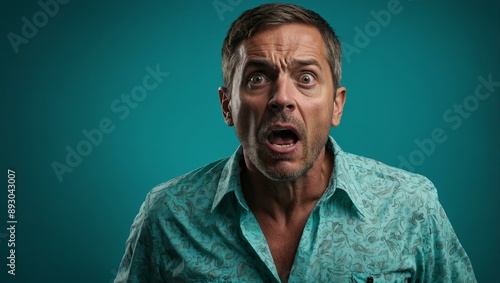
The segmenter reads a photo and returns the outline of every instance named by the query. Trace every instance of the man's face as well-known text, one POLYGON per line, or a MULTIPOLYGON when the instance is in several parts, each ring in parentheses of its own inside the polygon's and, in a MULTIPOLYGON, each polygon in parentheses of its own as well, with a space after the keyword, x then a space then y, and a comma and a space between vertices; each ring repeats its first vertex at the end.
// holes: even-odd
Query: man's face
POLYGON ((226 123, 234 126, 244 152, 246 164, 249 168, 258 170, 271 180, 280 181, 293 180, 302 175, 310 169, 324 148, 329 134, 330 126, 335 126, 339 124, 345 97, 345 88, 339 88, 335 99, 332 75, 326 56, 324 41, 316 28, 297 24, 288 24, 262 30, 243 42, 238 49, 240 62, 236 65, 231 90, 220 88, 219 92, 226 123))

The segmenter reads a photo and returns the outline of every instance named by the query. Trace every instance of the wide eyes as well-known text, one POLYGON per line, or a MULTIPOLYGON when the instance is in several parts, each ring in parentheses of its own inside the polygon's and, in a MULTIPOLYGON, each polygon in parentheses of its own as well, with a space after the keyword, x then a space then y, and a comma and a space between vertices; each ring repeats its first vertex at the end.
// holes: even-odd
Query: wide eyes
POLYGON ((269 80, 266 76, 261 73, 254 73, 249 77, 248 82, 251 85, 261 85, 269 82, 269 80))
POLYGON ((298 82, 301 84, 308 86, 314 85, 316 82, 315 78, 312 74, 308 73, 304 73, 299 77, 298 82))
MULTIPOLYGON (((309 72, 305 72, 307 73, 299 73, 295 80, 300 86, 305 87, 310 87, 315 85, 317 81, 316 82, 316 77, 311 73, 309 72)), ((248 78, 248 82, 249 86, 261 86, 270 83, 270 79, 265 75, 264 74, 259 72, 256 72, 251 74, 248 78)))

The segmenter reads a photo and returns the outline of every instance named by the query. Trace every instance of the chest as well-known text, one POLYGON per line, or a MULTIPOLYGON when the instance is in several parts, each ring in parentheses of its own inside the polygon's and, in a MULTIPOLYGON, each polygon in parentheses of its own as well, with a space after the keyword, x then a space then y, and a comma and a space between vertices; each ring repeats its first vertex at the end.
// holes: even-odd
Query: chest
MULTIPOLYGON (((179 236, 185 233, 171 224, 163 232, 164 238, 175 239, 168 251, 163 247, 155 248, 158 258, 165 257, 163 269, 171 273, 172 278, 180 279, 217 277, 226 280, 237 278, 251 278, 258 282, 279 282, 274 276, 280 276, 282 282, 308 282, 312 277, 319 282, 356 282, 352 278, 361 278, 364 283, 369 276, 380 275, 389 278, 407 278, 406 270, 412 271, 415 266, 414 255, 420 253, 421 242, 407 243, 408 238, 403 235, 399 228, 399 221, 391 221, 387 223, 370 223, 337 214, 321 216, 313 211, 307 220, 282 227, 271 221, 259 220, 250 213, 244 213, 240 216, 226 214, 224 221, 209 219, 202 224, 196 237, 179 236), (206 232, 208 228, 217 229, 217 237, 209 236, 206 232)), ((418 234, 409 231, 418 240, 418 234)), ((390 282, 403 282, 395 279, 390 282)))
POLYGON ((278 273, 282 282, 287 282, 291 270, 294 263, 294 259, 299 245, 307 218, 306 216, 304 219, 298 219, 287 225, 281 226, 271 222, 268 222, 262 219, 258 220, 266 240, 278 273))

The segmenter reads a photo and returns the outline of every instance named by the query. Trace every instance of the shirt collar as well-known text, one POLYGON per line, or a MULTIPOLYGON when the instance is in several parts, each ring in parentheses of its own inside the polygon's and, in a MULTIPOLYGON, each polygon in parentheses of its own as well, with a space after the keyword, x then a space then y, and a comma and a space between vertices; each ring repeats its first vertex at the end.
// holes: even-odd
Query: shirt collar
POLYGON ((356 178, 356 170, 358 170, 352 162, 352 155, 344 152, 334 139, 330 136, 326 146, 327 150, 334 153, 334 166, 329 185, 325 194, 325 199, 329 199, 334 194, 337 189, 343 190, 347 195, 362 218, 368 216, 369 211, 364 208, 363 202, 365 198, 363 195, 363 189, 356 178))
MULTIPOLYGON (((353 165, 351 160, 351 156, 344 152, 331 136, 327 139, 326 150, 334 154, 334 166, 328 187, 319 202, 324 202, 331 198, 337 189, 343 190, 348 196, 356 209, 362 217, 366 216, 369 211, 363 210, 363 203, 362 188, 355 177, 353 165)), ((243 150, 241 144, 232 156, 228 160, 223 169, 217 187, 217 191, 212 206, 212 211, 217 207, 226 194, 234 192, 239 203, 245 210, 250 210, 244 198, 241 186, 240 177, 241 170, 240 166, 240 162, 243 158, 243 150)))
POLYGON ((235 192, 236 197, 241 206, 245 209, 250 210, 244 198, 241 186, 240 177, 241 170, 240 163, 243 159, 243 150, 241 144, 228 160, 223 169, 218 183, 217 188, 216 194, 212 205, 211 212, 215 209, 222 200, 225 195, 231 192, 235 192))

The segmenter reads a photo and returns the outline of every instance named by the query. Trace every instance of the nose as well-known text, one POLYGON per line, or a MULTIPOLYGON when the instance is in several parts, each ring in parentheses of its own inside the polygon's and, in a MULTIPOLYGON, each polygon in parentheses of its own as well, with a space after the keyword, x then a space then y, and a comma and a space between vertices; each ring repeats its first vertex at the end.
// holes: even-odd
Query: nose
POLYGON ((288 111, 293 112, 296 108, 296 103, 293 97, 293 93, 295 90, 295 86, 292 80, 287 78, 283 78, 279 77, 275 82, 274 86, 271 91, 271 97, 268 104, 269 108, 275 113, 283 111, 288 111))

